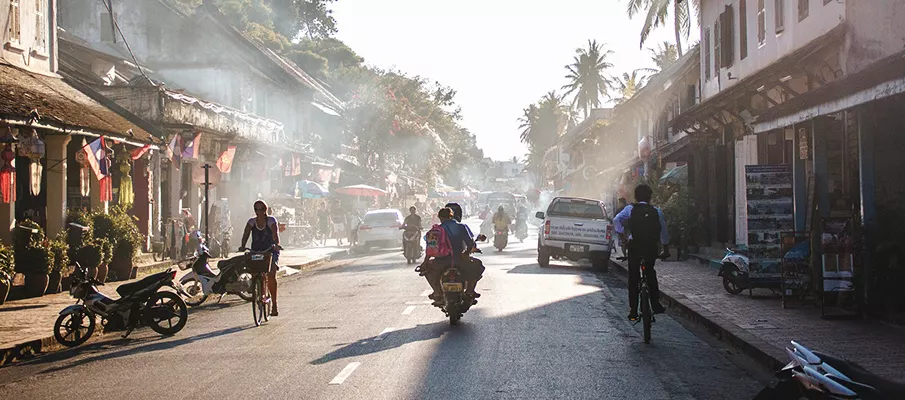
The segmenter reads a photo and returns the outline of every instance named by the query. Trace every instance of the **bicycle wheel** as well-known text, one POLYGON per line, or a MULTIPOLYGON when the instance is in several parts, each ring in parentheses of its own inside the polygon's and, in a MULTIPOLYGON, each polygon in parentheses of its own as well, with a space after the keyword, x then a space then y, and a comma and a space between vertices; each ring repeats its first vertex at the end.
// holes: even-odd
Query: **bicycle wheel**
POLYGON ((641 290, 641 305, 640 303, 643 325, 643 338, 645 344, 649 344, 651 339, 652 312, 651 307, 648 289, 645 284, 641 290))
POLYGON ((261 275, 255 275, 252 290, 253 299, 251 303, 252 305, 254 322, 256 326, 260 326, 266 321, 265 316, 264 290, 263 280, 261 275))

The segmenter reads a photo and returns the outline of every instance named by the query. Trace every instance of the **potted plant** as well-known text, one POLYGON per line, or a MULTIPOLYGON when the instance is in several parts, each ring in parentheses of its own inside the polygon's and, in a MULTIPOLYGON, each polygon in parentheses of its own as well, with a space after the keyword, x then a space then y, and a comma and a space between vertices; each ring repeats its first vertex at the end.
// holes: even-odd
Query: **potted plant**
POLYGON ((14 267, 14 254, 12 248, 4 245, 0 242, 0 304, 3 304, 6 300, 12 285, 12 277, 15 272, 14 267))
POLYGON ((66 233, 60 232, 55 238, 49 241, 49 248, 53 254, 54 260, 52 267, 50 269, 48 286, 46 294, 52 294, 59 293, 62 289, 61 283, 63 275, 69 264, 68 247, 66 243, 66 233))
POLYGON ((13 230, 13 240, 15 255, 15 270, 25 276, 25 292, 28 297, 41 297, 46 291, 49 279, 49 271, 54 261, 53 254, 41 228, 38 224, 27 219, 13 230))
POLYGON ((101 255, 101 259, 100 264, 96 267, 97 272, 96 279, 101 282, 106 282, 109 272, 109 266, 111 262, 113 254, 113 244, 110 240, 104 239, 96 239, 94 242, 99 248, 101 255))
POLYGON ((80 265, 87 270, 87 274, 86 278, 93 279, 97 277, 97 269, 103 261, 104 256, 103 253, 103 246, 95 241, 89 241, 84 243, 83 247, 79 249, 76 255, 76 258, 80 265))
POLYGON ((116 241, 114 244, 110 269, 115 273, 118 279, 123 280, 132 278, 134 275, 134 258, 138 253, 142 247, 142 243, 143 237, 140 232, 134 219, 122 208, 118 207, 114 207, 111 213, 113 221, 112 231, 116 237, 116 241))

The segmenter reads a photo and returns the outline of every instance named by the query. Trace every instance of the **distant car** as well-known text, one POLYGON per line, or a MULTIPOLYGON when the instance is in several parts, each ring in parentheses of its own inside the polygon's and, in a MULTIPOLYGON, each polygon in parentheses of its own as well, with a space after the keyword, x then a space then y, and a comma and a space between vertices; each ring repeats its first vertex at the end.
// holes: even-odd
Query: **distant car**
POLYGON ((551 256, 565 258, 575 261, 582 259, 588 259, 592 262, 595 269, 604 271, 608 269, 613 242, 614 228, 607 214, 607 210, 600 200, 565 197, 556 197, 550 204, 546 213, 538 211, 535 217, 544 221, 539 229, 538 250, 538 262, 541 267, 548 267, 551 256))
POLYGON ((362 222, 359 226, 358 241, 365 248, 380 244, 388 244, 401 246, 402 236, 402 232, 399 228, 403 226, 404 218, 400 210, 396 209, 382 209, 367 212, 362 222))

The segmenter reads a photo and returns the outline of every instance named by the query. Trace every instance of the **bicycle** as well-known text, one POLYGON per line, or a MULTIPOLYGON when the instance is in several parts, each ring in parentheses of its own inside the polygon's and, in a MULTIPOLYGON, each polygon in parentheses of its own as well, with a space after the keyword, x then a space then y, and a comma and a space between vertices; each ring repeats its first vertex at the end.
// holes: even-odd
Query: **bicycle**
POLYGON ((269 319, 272 304, 268 288, 265 283, 266 275, 270 271, 273 254, 269 251, 257 252, 242 248, 239 251, 245 251, 245 270, 252 275, 250 292, 252 293, 252 300, 251 302, 254 322, 257 327, 270 320, 269 319))
MULTIPOLYGON (((634 322, 633 326, 638 324, 639 322, 643 323, 643 339, 645 344, 649 344, 651 340, 651 333, 652 325, 656 320, 652 309, 652 305, 650 297, 650 291, 648 283, 648 270, 647 259, 642 257, 640 266, 641 277, 638 283, 639 287, 639 302, 640 312, 639 319, 634 322)), ((657 258, 663 260, 669 257, 669 253, 665 252, 657 255, 657 258)), ((629 259, 628 253, 622 257, 617 257, 617 260, 624 261, 629 259)))

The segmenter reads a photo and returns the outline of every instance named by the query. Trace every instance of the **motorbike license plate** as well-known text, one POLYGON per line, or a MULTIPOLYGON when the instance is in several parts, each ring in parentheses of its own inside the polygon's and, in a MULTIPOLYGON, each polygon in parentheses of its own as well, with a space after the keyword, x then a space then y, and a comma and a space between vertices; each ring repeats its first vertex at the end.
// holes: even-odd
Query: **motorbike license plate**
POLYGON ((444 292, 461 292, 463 291, 463 287, 461 283, 442 283, 442 288, 444 292))
POLYGON ((588 246, 586 245, 570 244, 568 245, 568 249, 570 252, 579 253, 584 253, 588 252, 588 246))
POLYGON ((264 255, 262 254, 255 254, 251 255, 251 260, 254 261, 260 261, 264 260, 264 255))

